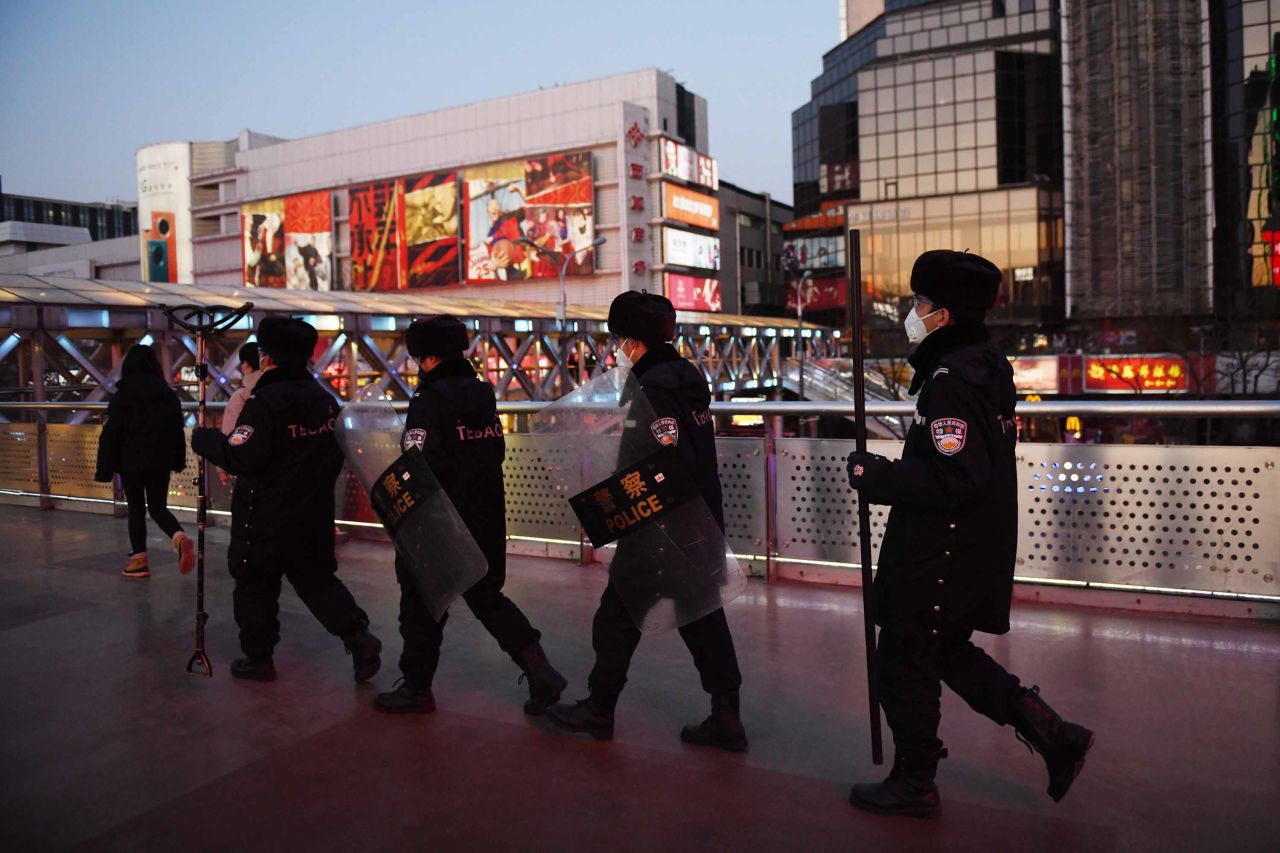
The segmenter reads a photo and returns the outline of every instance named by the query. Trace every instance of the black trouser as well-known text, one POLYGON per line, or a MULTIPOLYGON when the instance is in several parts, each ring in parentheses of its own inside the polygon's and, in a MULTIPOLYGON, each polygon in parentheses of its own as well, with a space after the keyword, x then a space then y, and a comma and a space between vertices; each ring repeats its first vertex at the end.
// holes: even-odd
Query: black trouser
POLYGON ((145 519, 147 511, 160 529, 170 538, 183 528, 167 507, 167 500, 170 475, 168 471, 128 473, 121 472, 120 477, 122 489, 126 497, 128 512, 128 530, 132 555, 148 550, 145 519))
MULTIPOLYGON (((588 680, 592 701, 599 707, 612 709, 624 687, 631 658, 643 634, 632 619, 614 586, 611 582, 606 587, 594 617, 592 638, 596 661, 588 680)), ((740 689, 741 678, 732 637, 723 608, 719 609, 680 628, 679 633, 691 653, 705 691, 713 695, 729 693, 740 689)))
POLYGON ((241 646, 246 656, 254 660, 270 658, 279 638, 278 604, 283 578, 287 578, 302 601, 329 633, 342 638, 368 627, 368 616, 356 603, 350 592, 336 576, 337 564, 331 554, 326 558, 322 557, 309 560, 257 562, 252 560, 236 573, 233 600, 241 646))
POLYGON ((892 624, 881 629, 877 648, 880 700, 898 751, 907 753, 936 752, 941 746, 937 733, 940 717, 940 684, 944 682, 976 711, 1003 725, 1010 721, 1014 701, 1020 687, 1020 681, 970 641, 972 630, 943 627, 939 636, 932 636, 928 628, 915 628, 892 624))
MULTIPOLYGON (((399 623, 404 645, 399 665, 406 682, 415 689, 430 689, 438 664, 444 627, 449 617, 447 611, 438 622, 434 619, 417 591, 412 575, 398 555, 396 561, 396 576, 401 588, 399 623)), ((463 594, 463 600, 483 626, 497 641, 501 649, 519 663, 516 656, 528 646, 540 640, 541 633, 534 629, 521 610, 502 591, 505 581, 505 540, 501 552, 489 548, 487 574, 463 594)))

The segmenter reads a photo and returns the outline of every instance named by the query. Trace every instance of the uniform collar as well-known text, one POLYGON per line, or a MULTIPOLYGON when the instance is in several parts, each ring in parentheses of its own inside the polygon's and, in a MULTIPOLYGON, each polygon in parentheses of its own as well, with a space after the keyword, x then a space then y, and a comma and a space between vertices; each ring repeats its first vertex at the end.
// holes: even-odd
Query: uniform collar
POLYGON ((979 323, 964 323, 952 326, 945 326, 929 334, 914 352, 908 357, 908 361, 915 371, 909 391, 910 396, 916 394, 946 356, 960 349, 989 341, 990 335, 985 326, 979 323))
POLYGON ((664 343, 659 346, 648 350, 634 365, 632 370, 638 381, 644 373, 660 364, 683 359, 670 343, 664 343))
POLYGON ((431 371, 419 370, 419 386, 450 378, 473 378, 477 376, 476 370, 469 360, 465 358, 454 358, 440 363, 431 371))
POLYGON ((286 367, 278 366, 263 372, 253 390, 255 391, 276 383, 306 379, 315 379, 306 367, 286 367))

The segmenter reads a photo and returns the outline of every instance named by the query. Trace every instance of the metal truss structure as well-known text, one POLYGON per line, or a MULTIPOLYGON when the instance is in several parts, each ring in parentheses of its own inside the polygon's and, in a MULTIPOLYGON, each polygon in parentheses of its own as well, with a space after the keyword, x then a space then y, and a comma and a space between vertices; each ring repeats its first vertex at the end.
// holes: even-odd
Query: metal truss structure
MULTIPOLYGON (((247 320, 209 342, 211 402, 229 398, 237 379, 238 349, 251 338, 257 321, 267 314, 286 313, 305 317, 319 329, 323 346, 313 361, 313 371, 328 381, 342 398, 373 392, 393 400, 408 399, 415 389, 416 370, 403 344, 403 331, 415 317, 451 312, 472 326, 472 347, 468 354, 502 400, 546 401, 562 396, 613 365, 603 307, 571 307, 563 325, 554 316, 554 305, 401 293, 329 293, 10 276, 0 276, 0 393, 7 402, 103 402, 113 393, 127 348, 139 342, 153 345, 168 376, 175 377, 180 395, 193 401, 198 393, 195 374, 196 342, 191 335, 173 327, 158 305, 183 303, 237 305, 248 300, 256 305, 247 320)), ((838 330, 807 325, 801 331, 793 320, 679 312, 675 347, 701 369, 718 400, 744 394, 779 396, 787 385, 788 363, 802 341, 810 360, 837 357, 844 342, 838 330)), ((69 415, 69 423, 83 423, 92 413, 86 409, 69 415)))

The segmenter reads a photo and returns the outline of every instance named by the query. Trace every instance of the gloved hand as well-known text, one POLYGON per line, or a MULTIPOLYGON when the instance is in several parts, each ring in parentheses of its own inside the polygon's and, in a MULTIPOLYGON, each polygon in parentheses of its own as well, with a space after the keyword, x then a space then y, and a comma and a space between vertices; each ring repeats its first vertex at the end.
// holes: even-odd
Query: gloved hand
POLYGON ((855 451, 848 456, 846 468, 851 486, 855 489, 860 489, 875 482, 888 471, 891 464, 890 460, 880 455, 855 451))

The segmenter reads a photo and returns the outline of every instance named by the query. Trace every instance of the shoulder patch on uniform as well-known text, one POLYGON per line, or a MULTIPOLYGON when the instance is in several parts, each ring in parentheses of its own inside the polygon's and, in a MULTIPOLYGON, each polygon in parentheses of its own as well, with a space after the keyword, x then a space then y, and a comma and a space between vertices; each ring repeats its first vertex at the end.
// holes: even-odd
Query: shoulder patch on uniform
POLYGON ((934 372, 930 378, 935 378, 940 375, 945 375, 950 373, 949 368, 945 367, 938 367, 934 372))
POLYGON ((250 439, 254 432, 253 427, 246 425, 242 425, 235 428, 228 438, 228 443, 233 446, 239 446, 244 444, 250 439))
POLYGON ((940 453, 948 456, 956 454, 964 448, 968 427, 967 423, 963 420, 954 418, 940 418, 931 423, 931 433, 935 446, 940 453))
POLYGON ((670 417, 656 419, 650 426, 651 432, 658 443, 664 446, 675 446, 678 442, 678 425, 675 419, 670 417))
POLYGON ((402 450, 407 451, 413 448, 422 450, 424 446, 426 435, 425 429, 419 428, 413 428, 408 430, 404 433, 402 450))

